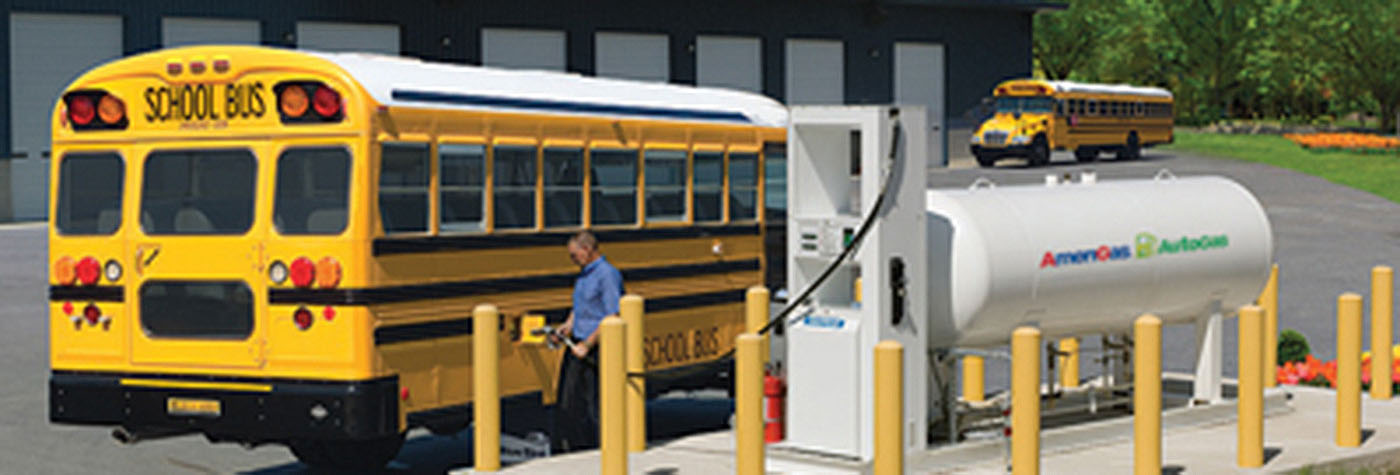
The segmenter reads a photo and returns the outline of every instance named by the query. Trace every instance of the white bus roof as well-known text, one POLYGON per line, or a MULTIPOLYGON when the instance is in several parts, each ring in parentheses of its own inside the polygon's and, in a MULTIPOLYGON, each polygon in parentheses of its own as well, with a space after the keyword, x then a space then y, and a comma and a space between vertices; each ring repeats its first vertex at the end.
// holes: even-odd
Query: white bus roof
POLYGON ((1058 92, 1079 93, 1117 94, 1172 98, 1172 93, 1165 89, 1153 87, 1145 87, 1116 84, 1102 84, 1082 83, 1070 81, 1045 81, 1058 92))
POLYGON ((381 104, 391 106, 433 107, 575 115, 748 124, 765 127, 787 127, 787 109, 780 103, 759 94, 716 88, 702 88, 653 82, 585 77, 577 74, 545 71, 513 70, 429 62, 408 58, 358 53, 305 52, 332 62, 346 70, 381 104))

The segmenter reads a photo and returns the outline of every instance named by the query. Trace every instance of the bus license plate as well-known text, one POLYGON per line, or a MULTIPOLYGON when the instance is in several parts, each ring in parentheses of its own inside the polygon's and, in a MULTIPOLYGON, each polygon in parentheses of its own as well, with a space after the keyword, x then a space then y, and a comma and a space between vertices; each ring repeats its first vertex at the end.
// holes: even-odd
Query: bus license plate
POLYGON ((173 397, 167 399, 167 414, 175 416, 185 416, 218 417, 221 413, 221 403, 217 400, 181 398, 173 397))

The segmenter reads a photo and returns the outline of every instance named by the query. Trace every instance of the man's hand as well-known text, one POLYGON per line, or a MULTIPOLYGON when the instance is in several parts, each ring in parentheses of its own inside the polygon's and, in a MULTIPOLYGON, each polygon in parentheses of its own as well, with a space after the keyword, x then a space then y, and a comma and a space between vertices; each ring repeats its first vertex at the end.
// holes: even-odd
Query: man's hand
POLYGON ((575 356, 580 359, 586 358, 589 352, 589 346, 585 343, 580 343, 571 345, 571 350, 575 356))

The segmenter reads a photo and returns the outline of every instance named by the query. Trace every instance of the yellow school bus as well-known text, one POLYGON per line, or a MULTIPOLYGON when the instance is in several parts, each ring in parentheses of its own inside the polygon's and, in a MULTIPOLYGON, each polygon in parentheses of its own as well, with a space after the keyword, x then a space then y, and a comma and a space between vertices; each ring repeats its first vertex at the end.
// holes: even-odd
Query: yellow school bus
POLYGON ((774 101, 747 93, 536 72, 435 64, 402 58, 236 46, 202 46, 158 51, 109 62, 78 77, 62 94, 54 110, 50 224, 50 421, 111 427, 122 440, 201 432, 213 441, 285 444, 310 465, 375 466, 394 457, 410 427, 453 433, 469 423, 472 391, 472 308, 488 302, 502 310, 501 397, 541 406, 554 403, 561 351, 530 340, 529 324, 566 318, 577 268, 569 261, 563 244, 580 229, 594 231, 607 258, 622 271, 627 291, 646 297, 646 346, 649 389, 712 384, 742 324, 743 290, 763 280, 763 161, 784 150, 786 110, 774 101))
POLYGON ((1071 150, 1079 162, 1095 161, 1101 152, 1114 152, 1117 159, 1132 159, 1140 156, 1142 148, 1173 141, 1173 95, 1168 90, 1158 88, 1025 79, 1001 82, 994 90, 995 114, 980 125, 971 137, 970 148, 981 167, 992 167, 999 158, 1024 157, 1032 167, 1048 164, 1052 150, 1071 150))

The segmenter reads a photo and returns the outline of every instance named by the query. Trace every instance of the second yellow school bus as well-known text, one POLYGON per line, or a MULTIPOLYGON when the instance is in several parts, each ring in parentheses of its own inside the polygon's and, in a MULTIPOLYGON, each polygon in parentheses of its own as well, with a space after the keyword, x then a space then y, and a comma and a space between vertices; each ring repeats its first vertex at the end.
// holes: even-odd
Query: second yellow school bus
POLYGON ((581 228, 597 233, 605 255, 622 271, 627 290, 647 298, 646 348, 649 388, 711 384, 741 327, 744 289, 763 282, 763 160, 782 153, 787 111, 775 101, 746 93, 535 72, 515 72, 357 54, 332 54, 237 46, 203 46, 159 51, 109 62, 84 74, 66 88, 54 111, 50 228, 50 420, 57 423, 113 426, 124 440, 196 432, 216 441, 287 444, 304 463, 320 466, 377 466, 394 457, 410 427, 453 433, 470 422, 472 308, 495 303, 503 313, 500 374, 503 397, 547 406, 555 397, 560 351, 523 339, 530 322, 561 322, 568 312, 576 269, 567 258, 563 243, 581 228))
POLYGON ((978 126, 970 141, 971 150, 981 167, 992 167, 999 158, 1024 157, 1031 166, 1042 166, 1049 162, 1051 150, 1071 150, 1079 162, 1093 161, 1103 152, 1114 152, 1118 159, 1138 158, 1142 148, 1173 141, 1173 95, 1168 90, 1158 88, 1025 79, 1001 82, 994 90, 995 114, 978 126))

